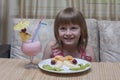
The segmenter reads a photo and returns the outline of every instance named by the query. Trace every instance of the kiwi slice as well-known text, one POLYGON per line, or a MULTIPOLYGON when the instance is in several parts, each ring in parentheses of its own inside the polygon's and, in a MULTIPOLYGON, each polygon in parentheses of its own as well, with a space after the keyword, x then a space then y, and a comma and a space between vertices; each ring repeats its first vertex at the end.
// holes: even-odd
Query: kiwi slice
POLYGON ((63 69, 55 67, 51 67, 50 65, 43 65, 42 67, 47 70, 59 71, 63 71, 63 69))
POLYGON ((77 64, 81 67, 77 68, 70 68, 70 70, 83 70, 90 66, 90 64, 86 63, 88 64, 82 65, 84 64, 77 64))

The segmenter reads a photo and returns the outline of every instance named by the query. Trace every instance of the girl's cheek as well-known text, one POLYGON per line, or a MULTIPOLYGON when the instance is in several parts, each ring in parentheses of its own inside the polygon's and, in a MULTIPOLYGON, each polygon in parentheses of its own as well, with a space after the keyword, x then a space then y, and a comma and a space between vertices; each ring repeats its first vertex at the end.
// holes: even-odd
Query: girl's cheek
POLYGON ((59 32, 59 36, 62 36, 66 33, 63 32, 59 32))

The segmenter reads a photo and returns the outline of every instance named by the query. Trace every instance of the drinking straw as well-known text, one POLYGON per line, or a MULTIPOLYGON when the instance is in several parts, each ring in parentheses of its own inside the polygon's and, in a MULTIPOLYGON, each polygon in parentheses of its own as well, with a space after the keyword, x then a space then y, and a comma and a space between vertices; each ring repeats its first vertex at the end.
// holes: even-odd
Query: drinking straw
POLYGON ((32 41, 33 43, 38 33, 41 26, 41 24, 44 24, 42 23, 41 23, 43 19, 43 18, 42 16, 37 27, 33 36, 32 41))

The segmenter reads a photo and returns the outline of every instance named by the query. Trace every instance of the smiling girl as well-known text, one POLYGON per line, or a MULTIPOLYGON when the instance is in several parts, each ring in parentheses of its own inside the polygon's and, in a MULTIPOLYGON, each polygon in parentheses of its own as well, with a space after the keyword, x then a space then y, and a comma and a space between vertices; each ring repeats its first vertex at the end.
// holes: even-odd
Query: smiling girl
POLYGON ((88 36, 86 23, 84 18, 80 11, 77 10, 73 8, 70 7, 60 11, 57 15, 55 19, 54 28, 55 39, 57 40, 49 42, 46 47, 44 52, 43 59, 46 59, 54 57, 57 55, 65 56, 70 55, 76 58, 85 59, 83 60, 92 61, 96 61, 95 59, 95 55, 91 47, 87 46, 88 40, 88 36))

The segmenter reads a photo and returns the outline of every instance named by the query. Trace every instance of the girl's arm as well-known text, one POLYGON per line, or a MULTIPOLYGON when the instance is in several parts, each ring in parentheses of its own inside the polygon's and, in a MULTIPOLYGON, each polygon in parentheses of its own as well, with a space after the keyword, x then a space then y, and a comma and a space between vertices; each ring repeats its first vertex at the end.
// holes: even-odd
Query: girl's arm
POLYGON ((86 48, 86 52, 87 56, 91 56, 92 58, 92 62, 95 62, 96 60, 95 54, 92 47, 88 46, 86 48))
POLYGON ((44 50, 42 59, 46 59, 51 58, 52 52, 52 46, 54 45, 55 41, 51 41, 50 43, 49 41, 44 50))

